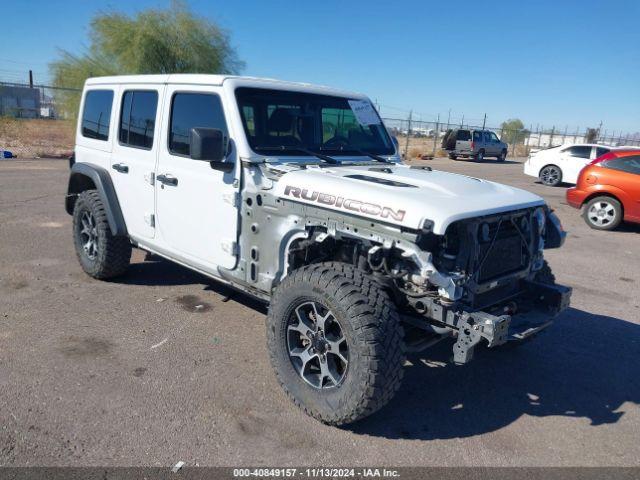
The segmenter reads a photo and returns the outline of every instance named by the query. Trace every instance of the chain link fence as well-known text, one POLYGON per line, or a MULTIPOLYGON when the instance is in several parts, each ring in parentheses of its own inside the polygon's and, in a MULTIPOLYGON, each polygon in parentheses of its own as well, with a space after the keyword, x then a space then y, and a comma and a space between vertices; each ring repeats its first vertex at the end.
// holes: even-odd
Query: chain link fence
POLYGON ((566 129, 560 130, 553 127, 549 129, 542 128, 530 129, 512 129, 464 123, 454 123, 414 120, 410 116, 406 118, 399 118, 383 117, 384 122, 391 134, 398 139, 401 151, 405 158, 440 156, 446 155, 442 148, 442 140, 448 130, 458 128, 483 129, 492 131, 503 141, 509 145, 509 156, 527 156, 531 151, 558 146, 580 143, 595 143, 611 146, 640 146, 640 133, 632 134, 609 134, 596 130, 578 130, 570 131, 566 129))
POLYGON ((5 82, 0 81, 0 116, 19 118, 41 118, 58 119, 65 118, 65 114, 56 100, 58 94, 65 92, 79 92, 79 89, 57 87, 46 85, 33 85, 21 83, 5 82))

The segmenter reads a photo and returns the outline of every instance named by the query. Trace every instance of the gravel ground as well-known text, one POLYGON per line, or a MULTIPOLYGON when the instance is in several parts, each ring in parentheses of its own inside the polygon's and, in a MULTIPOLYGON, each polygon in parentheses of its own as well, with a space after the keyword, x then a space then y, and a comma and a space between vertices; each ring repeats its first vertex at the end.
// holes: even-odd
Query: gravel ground
POLYGON ((236 293, 226 302, 227 291, 199 275, 165 261, 144 261, 144 254, 136 250, 128 276, 113 282, 94 281, 82 272, 75 257, 70 232, 71 221, 62 207, 68 173, 66 161, 50 160, 0 161, 0 465, 46 465, 99 466, 134 465, 169 466, 182 459, 189 465, 303 465, 322 466, 387 465, 392 466, 453 465, 514 466, 555 465, 638 465, 640 461, 640 263, 638 247, 640 228, 629 225, 614 233, 589 230, 575 210, 564 204, 564 188, 548 188, 523 175, 521 162, 479 164, 438 159, 423 163, 439 168, 495 180, 540 193, 556 210, 570 234, 566 246, 547 255, 559 281, 574 288, 572 306, 550 329, 522 347, 478 351, 472 364, 459 368, 449 364, 450 344, 410 357, 402 390, 383 411, 351 427, 340 429, 324 426, 297 410, 282 393, 271 370, 265 346, 264 307, 236 293))

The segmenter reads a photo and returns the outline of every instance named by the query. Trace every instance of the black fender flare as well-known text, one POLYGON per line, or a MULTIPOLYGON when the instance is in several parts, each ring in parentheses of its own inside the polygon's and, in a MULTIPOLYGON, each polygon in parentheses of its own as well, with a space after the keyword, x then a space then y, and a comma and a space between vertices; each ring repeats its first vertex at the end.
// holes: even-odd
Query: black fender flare
POLYGON ((74 163, 71 169, 67 193, 65 200, 65 208, 68 214, 72 215, 77 197, 82 191, 95 188, 100 196, 105 208, 107 218, 112 235, 117 236, 127 236, 127 230, 125 221, 122 213, 114 186, 108 171, 102 167, 89 163, 74 163))

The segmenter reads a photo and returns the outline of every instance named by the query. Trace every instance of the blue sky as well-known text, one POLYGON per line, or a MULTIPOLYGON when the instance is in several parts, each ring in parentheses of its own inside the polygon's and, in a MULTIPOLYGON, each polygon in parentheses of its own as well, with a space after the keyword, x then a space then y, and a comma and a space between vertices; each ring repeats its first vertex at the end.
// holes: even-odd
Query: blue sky
MULTIPOLYGON (((508 117, 520 117, 527 126, 541 124, 563 130, 598 126, 602 120, 604 129, 628 133, 640 131, 640 4, 637 0, 619 1, 550 1, 524 2, 502 1, 341 1, 245 1, 193 0, 188 2, 193 11, 218 22, 231 33, 233 43, 246 65, 245 74, 324 84, 363 92, 378 101, 383 116, 406 117, 410 109, 422 120, 434 120, 438 112, 445 120, 451 108, 451 118, 481 121, 485 112, 492 127, 508 117)), ((26 79, 26 70, 33 68, 37 82, 47 81, 47 64, 57 56, 57 47, 78 53, 87 45, 88 22, 97 12, 115 10, 132 13, 150 6, 168 6, 169 0, 104 1, 0 0, 3 21, 0 42, 0 80, 26 79)))

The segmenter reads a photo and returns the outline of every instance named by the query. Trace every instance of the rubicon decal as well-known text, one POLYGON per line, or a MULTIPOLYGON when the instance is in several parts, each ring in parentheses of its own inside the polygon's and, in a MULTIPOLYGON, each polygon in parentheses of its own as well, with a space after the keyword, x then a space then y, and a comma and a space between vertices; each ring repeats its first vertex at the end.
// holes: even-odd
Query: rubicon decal
POLYGON ((359 200, 342 197, 316 191, 312 191, 293 186, 287 185, 285 188, 284 194, 291 197, 317 203, 322 205, 333 206, 354 212, 362 213, 373 216, 378 216, 382 218, 390 218, 401 222, 407 212, 403 210, 395 210, 389 207, 372 203, 364 202, 359 200))

